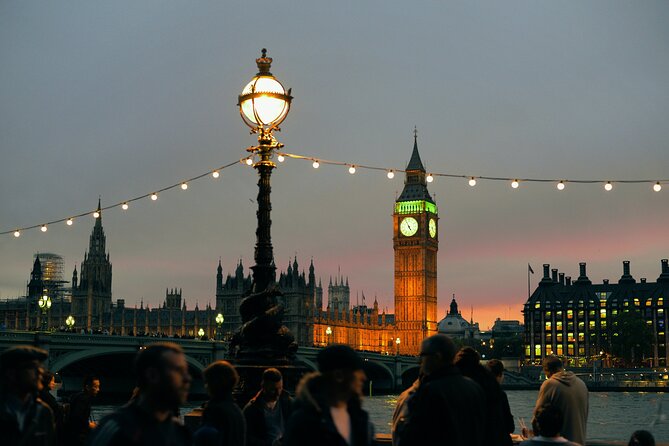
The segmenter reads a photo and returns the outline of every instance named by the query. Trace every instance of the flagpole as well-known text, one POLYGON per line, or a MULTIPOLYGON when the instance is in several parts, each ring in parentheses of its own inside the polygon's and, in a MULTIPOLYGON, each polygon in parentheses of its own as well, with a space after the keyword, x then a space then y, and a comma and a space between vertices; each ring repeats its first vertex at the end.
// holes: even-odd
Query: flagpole
POLYGON ((530 293, 530 266, 528 262, 527 275, 527 280, 528 298, 528 303, 531 296, 530 293))

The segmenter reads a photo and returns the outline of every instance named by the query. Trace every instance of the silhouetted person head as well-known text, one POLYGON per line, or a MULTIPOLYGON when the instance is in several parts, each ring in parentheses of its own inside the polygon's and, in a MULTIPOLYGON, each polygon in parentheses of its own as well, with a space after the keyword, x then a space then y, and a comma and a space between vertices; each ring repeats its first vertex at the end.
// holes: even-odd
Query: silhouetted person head
POLYGON ((492 359, 487 362, 486 366, 491 373, 500 384, 501 384, 504 378, 504 372, 505 368, 501 360, 496 359, 492 359))
POLYGON ((100 381, 98 377, 93 375, 87 375, 83 381, 83 390, 89 397, 93 397, 97 396, 100 390, 100 381))
POLYGON ((345 402, 351 399, 359 399, 363 394, 363 387, 366 377, 364 370, 364 362, 357 353, 353 349, 346 345, 335 344, 327 347, 319 352, 317 356, 318 368, 322 375, 328 382, 328 386, 331 393, 331 403, 341 402, 345 402))
POLYGON ((135 370, 139 392, 139 401, 143 404, 147 401, 153 410, 163 412, 172 411, 180 405, 186 402, 192 378, 188 370, 188 366, 182 348, 173 343, 166 342, 151 344, 140 350, 135 359, 135 370))
POLYGON ((44 370, 41 376, 41 391, 48 392, 54 389, 56 384, 55 381, 55 375, 51 372, 47 370, 44 370))
POLYGON ((283 378, 279 370, 275 368, 268 368, 263 372, 261 384, 263 398, 268 402, 273 402, 278 399, 283 389, 283 378))
POLYGON ((452 365, 456 351, 456 346, 448 335, 438 334, 427 338, 422 342, 420 351, 421 375, 428 376, 436 371, 452 365))
POLYGON ((546 357, 543 361, 543 370, 547 377, 549 378, 554 374, 559 372, 563 370, 563 363, 561 359, 556 356, 551 355, 546 357))
POLYGON ((210 396, 214 398, 223 398, 231 395, 233 390, 239 381, 239 376, 235 368, 227 361, 220 360, 212 363, 203 371, 203 374, 205 385, 210 396))
POLYGON ((544 405, 537 410, 532 422, 535 435, 540 435, 549 438, 558 437, 564 420, 563 415, 557 407, 550 405, 544 405))
POLYGON ((462 347, 456 354, 454 362, 460 367, 471 368, 476 367, 480 365, 480 355, 476 350, 471 347, 462 347))
POLYGON ((4 351, 0 355, 0 385, 7 393, 12 393, 22 400, 25 400, 39 391, 41 382, 41 375, 43 371, 42 362, 47 359, 48 355, 46 351, 32 346, 22 346, 18 347, 12 347, 4 351))
POLYGON ((638 430, 633 433, 628 443, 628 446, 655 446, 655 440, 653 436, 649 431, 643 430, 638 430))

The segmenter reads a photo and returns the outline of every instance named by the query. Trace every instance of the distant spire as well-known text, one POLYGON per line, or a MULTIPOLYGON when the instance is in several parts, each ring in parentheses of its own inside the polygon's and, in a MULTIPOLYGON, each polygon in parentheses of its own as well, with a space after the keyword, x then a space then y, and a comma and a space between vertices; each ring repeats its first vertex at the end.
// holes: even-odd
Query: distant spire
POLYGON ((423 165, 418 151, 417 142, 417 129, 414 129, 414 145, 411 157, 409 162, 406 168, 407 171, 412 170, 417 170, 425 173, 425 169, 423 165))
POLYGON ((99 195, 99 199, 97 209, 99 211, 101 211, 101 195, 99 195))

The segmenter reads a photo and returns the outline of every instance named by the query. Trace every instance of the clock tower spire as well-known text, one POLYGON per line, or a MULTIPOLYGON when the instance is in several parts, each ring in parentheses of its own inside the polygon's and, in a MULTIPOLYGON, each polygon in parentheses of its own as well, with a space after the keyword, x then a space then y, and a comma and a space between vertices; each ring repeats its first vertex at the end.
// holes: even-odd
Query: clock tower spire
POLYGON ((414 128, 414 145, 410 160, 407 166, 404 189, 396 201, 393 216, 394 227, 393 240, 395 259, 394 285, 395 305, 395 320, 398 338, 400 337, 403 351, 409 354, 418 354, 423 338, 437 333, 437 287, 438 215, 437 207, 427 188, 426 172, 419 154, 417 144, 417 130, 414 128))

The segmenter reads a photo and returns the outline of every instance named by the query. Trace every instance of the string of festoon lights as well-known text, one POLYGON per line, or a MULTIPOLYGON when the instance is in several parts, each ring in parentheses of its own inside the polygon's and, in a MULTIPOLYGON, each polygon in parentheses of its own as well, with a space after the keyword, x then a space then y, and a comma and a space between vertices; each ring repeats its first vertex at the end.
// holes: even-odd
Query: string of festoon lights
POLYGON ((128 198, 111 205, 94 209, 43 223, 22 227, 0 232, 1 235, 13 234, 16 238, 20 237, 23 231, 39 228, 43 232, 47 232, 49 226, 52 225, 65 222, 68 227, 73 226, 75 219, 87 216, 92 216, 96 219, 100 217, 101 212, 115 208, 119 208, 126 212, 129 209, 130 203, 148 198, 152 201, 156 201, 160 193, 173 189, 179 188, 184 191, 188 190, 189 184, 205 177, 210 177, 214 179, 219 179, 222 171, 235 165, 244 164, 249 164, 249 159, 253 165, 251 157, 245 157, 190 178, 182 180, 173 184, 136 197, 128 198))
MULTIPOLYGON (((235 165, 243 164, 249 166, 254 165, 254 155, 250 155, 201 174, 139 196, 123 200, 111 205, 42 223, 13 229, 0 232, 0 235, 12 234, 18 239, 23 231, 39 228, 43 232, 47 232, 49 226, 60 223, 65 222, 67 226, 72 226, 76 218, 92 215, 95 219, 100 217, 100 212, 115 208, 120 208, 124 211, 129 210, 129 204, 146 198, 156 202, 160 193, 173 189, 179 188, 185 191, 191 182, 210 176, 214 179, 219 179, 221 171, 235 165)), ((611 180, 591 179, 559 179, 506 177, 457 174, 438 172, 427 172, 426 181, 432 183, 436 177, 441 177, 467 180, 470 187, 475 187, 479 180, 500 181, 508 183, 511 188, 518 189, 522 183, 554 183, 559 191, 565 190, 567 184, 601 184, 606 192, 612 191, 615 184, 649 184, 654 192, 661 192, 663 184, 669 183, 668 179, 653 180, 645 179, 611 180)), ((312 162, 312 168, 318 169, 322 165, 329 165, 347 167, 349 174, 354 174, 359 170, 383 171, 388 179, 393 179, 396 173, 406 173, 405 169, 374 166, 355 163, 329 160, 316 157, 285 152, 276 152, 277 160, 282 163, 288 158, 312 162)))
MULTIPOLYGON (((554 183, 557 189, 561 191, 565 189, 566 185, 570 183, 579 184, 602 184, 605 191, 611 191, 615 184, 640 184, 645 183, 651 185, 653 191, 658 192, 662 191, 662 184, 669 184, 669 179, 654 180, 646 179, 611 180, 591 179, 559 179, 507 177, 457 174, 434 172, 428 172, 426 176, 426 182, 433 182, 436 177, 441 177, 463 179, 468 180, 469 186, 473 187, 477 185, 477 181, 482 180, 501 181, 506 182, 514 189, 518 189, 522 183, 529 183, 533 182, 542 183, 554 183)), ((278 154, 278 161, 283 162, 287 158, 309 161, 312 162, 313 168, 317 169, 322 165, 331 165, 347 167, 350 174, 354 174, 360 169, 379 171, 385 171, 388 179, 393 179, 396 173, 406 173, 403 169, 364 165, 355 163, 338 161, 326 160, 310 156, 301 155, 290 153, 282 152, 278 154)))

